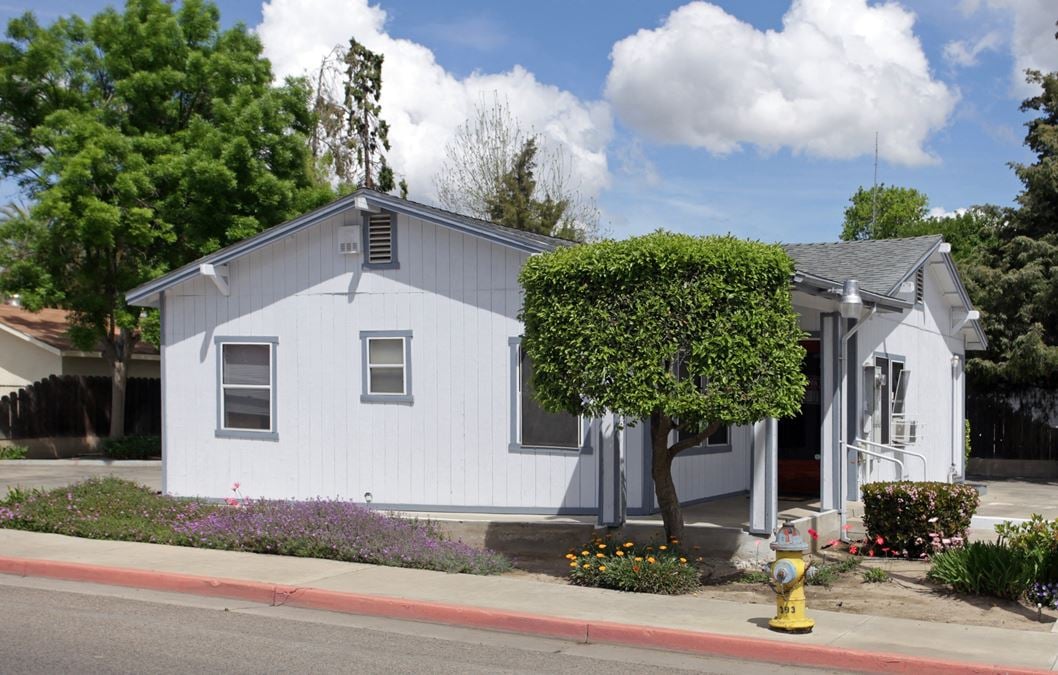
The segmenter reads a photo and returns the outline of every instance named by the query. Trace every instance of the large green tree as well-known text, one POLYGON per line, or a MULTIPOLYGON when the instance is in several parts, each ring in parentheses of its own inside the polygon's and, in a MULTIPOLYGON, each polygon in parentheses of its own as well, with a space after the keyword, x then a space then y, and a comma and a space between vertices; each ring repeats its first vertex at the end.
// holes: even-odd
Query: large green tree
POLYGON ((878 239, 908 236, 901 232, 907 228, 920 224, 929 218, 929 205, 927 196, 913 188, 881 185, 870 188, 860 187, 850 199, 850 204, 844 212, 844 223, 841 238, 847 240, 878 239))
POLYGON ((30 13, 10 22, 0 52, 0 172, 17 180, 33 203, 32 216, 41 224, 32 263, 21 265, 19 275, 5 275, 3 282, 38 306, 51 297, 71 312, 73 341, 86 350, 100 347, 114 374, 111 434, 118 437, 124 432, 124 398, 128 362, 142 329, 141 310, 126 305, 123 293, 169 269, 258 231, 330 198, 330 189, 313 182, 305 133, 311 128, 308 87, 299 80, 276 86, 258 39, 242 25, 221 31, 217 6, 202 0, 185 0, 179 7, 162 0, 129 0, 123 11, 108 8, 87 21, 73 15, 43 27, 30 13))
POLYGON ((700 444, 722 425, 745 425, 770 417, 789 417, 799 412, 806 382, 800 368, 804 353, 799 341, 803 335, 791 304, 790 286, 793 264, 781 247, 727 237, 697 237, 660 232, 632 239, 585 244, 529 258, 519 278, 525 291, 523 348, 533 363, 533 391, 545 409, 595 417, 608 412, 650 424, 653 461, 651 472, 668 537, 681 537, 684 522, 671 470, 673 461, 680 452, 700 444))

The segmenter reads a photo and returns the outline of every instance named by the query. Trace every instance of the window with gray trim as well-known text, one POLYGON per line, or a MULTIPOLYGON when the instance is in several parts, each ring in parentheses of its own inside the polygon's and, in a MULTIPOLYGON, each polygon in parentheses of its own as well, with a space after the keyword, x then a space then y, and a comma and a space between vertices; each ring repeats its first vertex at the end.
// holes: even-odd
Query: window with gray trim
POLYGON ((362 331, 360 334, 362 346, 362 391, 361 400, 368 402, 412 402, 411 353, 411 331, 362 331))
POLYGON ((275 431, 274 416, 275 383, 274 378, 274 344, 270 342, 243 342, 234 340, 219 343, 220 374, 219 393, 220 431, 271 432, 275 431))
POLYGON ((579 417, 568 413, 555 413, 545 410, 534 397, 532 386, 533 363, 518 345, 518 361, 516 394, 518 398, 518 442, 521 446, 534 448, 580 449, 582 442, 579 417))

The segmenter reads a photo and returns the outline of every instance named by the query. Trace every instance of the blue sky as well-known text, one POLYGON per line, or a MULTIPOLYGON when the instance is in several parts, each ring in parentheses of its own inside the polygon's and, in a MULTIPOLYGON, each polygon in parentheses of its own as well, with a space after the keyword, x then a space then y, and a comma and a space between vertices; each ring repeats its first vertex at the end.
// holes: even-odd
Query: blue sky
MULTIPOLYGON (((1017 107, 1028 91, 1014 73, 1026 65, 1058 70, 1058 42, 1052 39, 1058 8, 1047 9, 1047 0, 908 1, 889 5, 861 0, 756 0, 752 2, 566 2, 501 3, 472 0, 387 0, 367 6, 364 0, 268 0, 273 12, 262 12, 262 2, 220 0, 222 21, 257 27, 279 74, 297 73, 339 36, 350 34, 386 54, 383 109, 400 139, 393 161, 399 171, 405 163, 414 197, 429 201, 444 139, 482 92, 494 86, 528 125, 569 146, 587 193, 595 196, 613 235, 622 236, 663 228, 694 233, 728 232, 769 241, 811 241, 836 239, 849 195, 872 182, 874 130, 879 129, 883 148, 878 180, 922 189, 935 207, 951 210, 981 203, 1011 204, 1021 186, 1006 164, 1032 160, 1022 144, 1026 117, 1017 107), (857 31, 865 31, 862 41, 845 39, 857 31)), ((68 11, 69 2, 2 0, 0 20, 32 8, 45 23, 68 11)), ((86 16, 109 3, 81 0, 76 10, 86 16)))

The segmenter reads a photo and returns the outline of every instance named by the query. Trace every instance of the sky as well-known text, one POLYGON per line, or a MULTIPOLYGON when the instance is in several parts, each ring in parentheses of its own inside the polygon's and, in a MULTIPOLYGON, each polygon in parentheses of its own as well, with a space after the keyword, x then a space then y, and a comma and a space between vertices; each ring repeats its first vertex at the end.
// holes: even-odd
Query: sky
MULTIPOLYGON (((483 0, 218 0, 223 25, 245 24, 259 34, 277 77, 303 74, 350 35, 384 56, 382 110, 391 127, 390 163, 409 182, 411 199, 435 202, 434 180, 454 131, 485 101, 503 99, 523 126, 540 134, 546 147, 563 153, 579 191, 598 203, 603 227, 617 238, 663 229, 696 234, 727 233, 767 241, 826 241, 837 239, 850 195, 873 182, 877 134, 878 181, 924 191, 937 214, 986 203, 1011 205, 1021 188, 1008 163, 1033 161, 1023 144, 1027 114, 1019 111, 1020 102, 1035 92, 1024 82, 1024 68, 1058 71, 1058 2, 1051 0, 909 0, 870 3, 866 0, 714 0, 710 2, 546 0, 518 3, 483 0)), ((70 11, 68 0, 0 0, 0 21, 33 10, 45 24, 70 11)), ((79 0, 76 11, 87 17, 111 3, 79 0)), ((12 199, 13 187, 5 184, 0 198, 12 199)))

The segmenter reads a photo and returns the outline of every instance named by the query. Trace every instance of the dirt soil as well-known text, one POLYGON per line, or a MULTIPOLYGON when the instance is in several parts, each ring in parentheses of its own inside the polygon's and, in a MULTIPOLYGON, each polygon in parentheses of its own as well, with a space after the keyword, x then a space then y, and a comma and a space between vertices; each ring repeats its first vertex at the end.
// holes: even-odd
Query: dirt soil
MULTIPOLYGON (((1037 609, 1023 603, 978 596, 961 596, 927 580, 928 563, 902 560, 866 560, 859 569, 840 575, 830 587, 810 586, 806 589, 809 615, 812 609, 904 618, 934 622, 979 625, 1044 632, 1052 630, 1056 621, 1056 612, 1044 609, 1041 622, 1037 620, 1037 609), (891 580, 887 582, 865 583, 862 572, 869 567, 879 567, 889 572, 891 580)), ((762 583, 741 583, 735 580, 742 574, 727 562, 707 562, 703 564, 703 588, 694 594, 698 597, 767 606, 769 612, 774 606, 774 593, 762 583)), ((546 582, 566 583, 567 560, 514 559, 516 569, 510 575, 546 582)))

